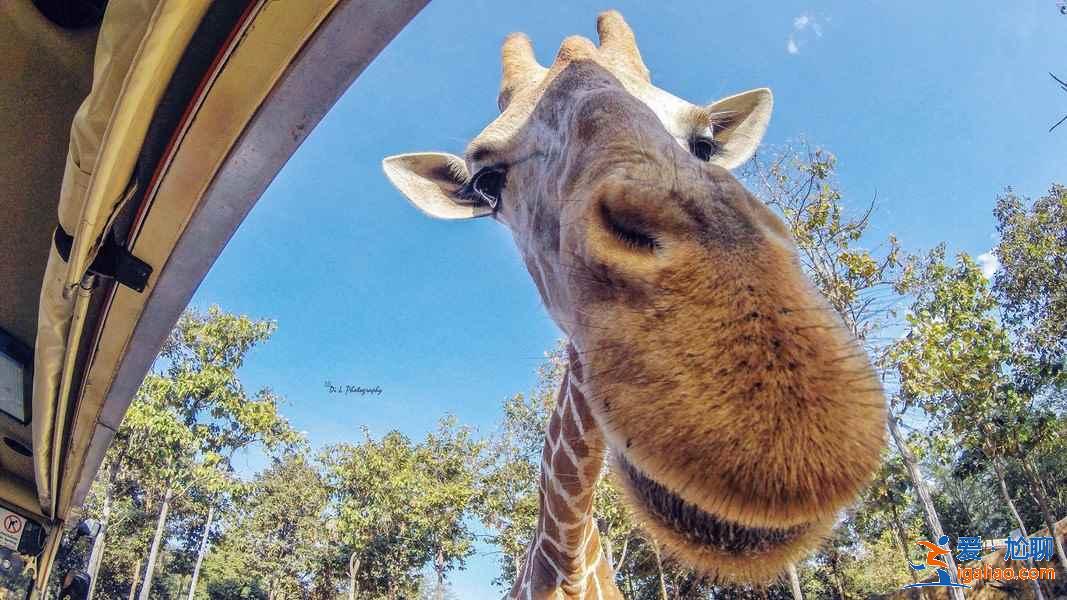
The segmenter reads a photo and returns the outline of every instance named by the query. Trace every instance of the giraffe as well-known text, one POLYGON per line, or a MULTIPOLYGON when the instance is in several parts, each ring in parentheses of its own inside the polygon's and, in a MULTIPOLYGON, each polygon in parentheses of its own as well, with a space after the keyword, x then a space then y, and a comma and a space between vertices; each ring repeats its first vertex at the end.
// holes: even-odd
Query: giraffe
POLYGON ((606 560, 593 510, 595 486, 603 470, 606 444, 580 388, 582 373, 581 362, 574 347, 567 344, 568 363, 546 432, 542 455, 538 496, 539 512, 534 538, 529 545, 519 573, 508 597, 517 599, 548 597, 611 599, 622 597, 615 584, 613 566, 606 560))
POLYGON ((885 441, 885 395, 864 351, 802 271, 791 234, 781 221, 729 173, 753 155, 771 117, 772 97, 768 89, 750 90, 701 107, 653 86, 632 31, 620 14, 610 10, 597 18, 598 45, 580 35, 565 38, 549 68, 537 63, 528 37, 513 33, 503 41, 499 114, 468 145, 463 157, 437 152, 402 154, 383 159, 384 174, 417 208, 437 219, 490 218, 508 228, 546 310, 568 339, 568 372, 546 435, 538 528, 510 597, 527 598, 621 598, 592 521, 592 492, 605 457, 633 515, 668 554, 710 578, 738 582, 768 582, 817 545, 876 470, 885 441))

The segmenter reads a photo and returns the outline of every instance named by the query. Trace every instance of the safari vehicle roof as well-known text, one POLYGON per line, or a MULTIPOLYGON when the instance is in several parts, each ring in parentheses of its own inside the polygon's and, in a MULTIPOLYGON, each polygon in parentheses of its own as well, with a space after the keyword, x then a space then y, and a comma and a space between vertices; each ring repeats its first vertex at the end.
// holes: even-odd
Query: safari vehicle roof
POLYGON ((428 0, 302 0, 298 2, 181 0, 16 0, 0 3, 0 134, 5 149, 0 158, 0 327, 33 353, 32 417, 26 425, 0 413, 0 436, 12 440, 0 445, 0 499, 10 507, 47 520, 69 520, 81 505, 127 407, 166 336, 227 241, 284 163, 349 84, 428 0), (78 9, 106 5, 103 21, 91 18, 70 29, 78 9), (19 446, 33 449, 30 457, 19 453, 19 446))

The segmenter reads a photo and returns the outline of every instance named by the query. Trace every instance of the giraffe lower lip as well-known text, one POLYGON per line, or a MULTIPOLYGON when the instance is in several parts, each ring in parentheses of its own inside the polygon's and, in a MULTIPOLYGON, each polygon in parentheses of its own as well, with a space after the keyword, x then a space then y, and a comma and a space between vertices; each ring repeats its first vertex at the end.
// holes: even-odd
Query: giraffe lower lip
POLYGON ((761 554, 793 542, 809 531, 810 526, 805 524, 784 528, 769 528, 745 526, 714 515, 686 501, 660 483, 645 475, 620 454, 618 458, 632 491, 644 504, 646 510, 664 526, 691 543, 729 553, 761 554))

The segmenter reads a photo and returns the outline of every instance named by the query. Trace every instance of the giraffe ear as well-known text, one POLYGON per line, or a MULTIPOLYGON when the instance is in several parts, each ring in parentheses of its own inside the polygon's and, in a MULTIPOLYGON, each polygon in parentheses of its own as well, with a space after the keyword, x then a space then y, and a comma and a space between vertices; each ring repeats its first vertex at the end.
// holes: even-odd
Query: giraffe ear
POLYGON ((714 138, 721 143, 721 150, 710 161, 731 170, 741 165, 754 154, 768 126, 773 105, 773 97, 769 88, 759 88, 731 96, 712 103, 706 109, 714 125, 714 138))
POLYGON ((452 220, 474 218, 493 214, 493 209, 488 204, 466 198, 459 193, 470 177, 463 159, 457 156, 445 153, 411 153, 386 157, 382 163, 384 172, 393 185, 420 210, 431 217, 452 220))

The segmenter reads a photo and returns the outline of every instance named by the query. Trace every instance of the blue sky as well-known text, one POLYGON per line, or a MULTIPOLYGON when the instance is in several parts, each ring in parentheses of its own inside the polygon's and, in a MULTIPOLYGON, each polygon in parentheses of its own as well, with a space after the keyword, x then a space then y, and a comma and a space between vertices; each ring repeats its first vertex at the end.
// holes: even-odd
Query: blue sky
MULTIPOLYGON (((418 439, 449 411, 486 434, 494 428, 504 397, 532 388, 537 362, 560 334, 540 306, 536 291, 503 227, 486 219, 459 223, 435 222, 417 212, 387 182, 378 166, 384 155, 438 149, 457 153, 496 113, 500 41, 511 31, 527 31, 542 63, 549 64, 562 38, 575 33, 595 38, 595 14, 606 8, 620 8, 634 29, 654 83, 683 98, 702 103, 752 87, 771 86, 777 102, 765 143, 776 144, 802 137, 837 154, 844 196, 859 210, 878 194, 873 235, 897 234, 907 249, 927 248, 945 239, 952 251, 987 252, 994 232, 991 211, 996 193, 1009 184, 1026 195, 1040 195, 1054 181, 1067 181, 1067 129, 1046 130, 1067 111, 1067 95, 1055 88, 1048 71, 1067 78, 1067 20, 1052 1, 969 3, 863 1, 726 3, 722 2, 506 2, 437 0, 420 13, 353 85, 284 168, 226 248, 192 303, 278 320, 279 330, 269 344, 255 351, 243 373, 249 386, 268 385, 288 399, 286 414, 317 446, 356 439, 361 425, 377 435, 396 428, 418 439), (380 396, 329 394, 325 382, 383 388, 380 396)), ((480 555, 452 579, 459 598, 494 598, 495 558, 480 555)), ((244 468, 254 469, 260 461, 250 455, 244 468)))

